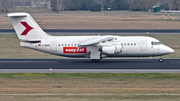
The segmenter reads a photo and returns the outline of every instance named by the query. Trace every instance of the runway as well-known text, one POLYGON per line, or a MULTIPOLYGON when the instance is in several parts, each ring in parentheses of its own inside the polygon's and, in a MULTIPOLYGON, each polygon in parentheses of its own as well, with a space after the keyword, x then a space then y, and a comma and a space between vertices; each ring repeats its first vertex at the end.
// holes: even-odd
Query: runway
MULTIPOLYGON (((88 34, 95 35, 99 34, 106 35, 108 34, 113 35, 111 34, 115 35, 122 34, 120 35, 132 34, 130 35, 136 34, 134 35, 143 34, 180 34, 180 29, 43 29, 46 33, 51 34, 66 35, 76 35, 80 34, 81 36, 81 34, 86 35, 86 34, 90 35, 88 34)), ((15 34, 15 33, 14 29, 0 29, 0 34, 15 34)))
POLYGON ((71 59, 67 58, 69 59, 0 59, 0 73, 26 73, 47 73, 51 72, 58 73, 180 73, 180 59, 164 59, 164 63, 159 63, 158 59, 126 59, 109 59, 111 58, 106 59, 102 59, 100 62, 96 63, 91 63, 90 59, 71 59))

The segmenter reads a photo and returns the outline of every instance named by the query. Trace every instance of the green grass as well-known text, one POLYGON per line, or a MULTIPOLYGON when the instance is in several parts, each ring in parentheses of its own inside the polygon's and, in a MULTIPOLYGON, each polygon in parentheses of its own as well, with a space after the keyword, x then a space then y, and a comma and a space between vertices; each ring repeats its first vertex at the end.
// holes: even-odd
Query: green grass
MULTIPOLYGON (((78 99, 87 99, 94 100, 98 99, 101 100, 99 99, 110 100, 115 100, 122 99, 120 100, 127 99, 145 99, 143 100, 150 99, 165 99, 163 100, 168 99, 180 99, 180 96, 178 95, 124 95, 118 94, 120 95, 90 95, 86 96, 82 95, 69 95, 71 96, 65 95, 57 95, 49 96, 47 97, 52 98, 57 97, 65 99, 69 98, 78 99)), ((36 98, 37 98, 46 97, 44 96, 38 96, 37 94, 36 98)))
POLYGON ((51 95, 47 96, 48 95, 44 96, 38 96, 40 95, 32 96, 8 96, 10 97, 4 96, 0 96, 4 99, 11 100, 9 101, 14 101, 15 99, 19 101, 31 101, 29 100, 38 101, 44 101, 53 100, 70 101, 123 101, 121 100, 126 101, 153 101, 151 100, 160 101, 179 101, 180 97, 179 95, 124 95, 124 96, 120 94, 118 95, 87 95, 89 96, 85 95, 86 96, 82 95, 55 95, 49 96, 51 95))
MULTIPOLYGON (((93 100, 94 98, 94 100, 97 99, 115 100, 122 99, 120 100, 127 99, 145 99, 143 100, 150 99, 180 99, 180 96, 178 95, 124 95, 118 94, 120 95, 92 95, 94 96, 90 95, 89 96, 79 95, 71 95, 73 96, 61 95, 58 97, 63 98, 67 98, 65 99, 70 98, 71 98, 75 99, 73 98, 77 99, 81 98, 82 99, 84 98, 93 100)), ((50 97, 54 97, 56 96, 52 96, 50 97)))
POLYGON ((0 78, 65 78, 82 79, 119 79, 123 78, 122 79, 126 78, 129 79, 127 78, 136 79, 169 79, 173 78, 174 79, 178 79, 180 78, 180 74, 179 73, 175 74, 177 73, 1 73, 0 76, 0 78))
POLYGON ((103 100, 110 101, 117 101, 121 100, 126 101, 153 101, 151 100, 158 101, 180 101, 180 73, 0 73, 0 96, 1 100, 6 101, 12 101, 16 100, 21 101, 49 101, 53 100, 68 101, 105 101, 103 100), (4 94, 12 94, 10 95, 2 95, 4 94))

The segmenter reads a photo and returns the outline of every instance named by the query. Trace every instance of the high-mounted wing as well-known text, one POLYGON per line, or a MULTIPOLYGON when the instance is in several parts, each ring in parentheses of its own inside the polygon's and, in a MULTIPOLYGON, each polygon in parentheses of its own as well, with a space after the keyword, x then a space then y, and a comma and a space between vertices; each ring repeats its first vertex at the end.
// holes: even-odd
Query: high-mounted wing
POLYGON ((86 41, 78 44, 78 47, 84 47, 95 44, 106 41, 112 40, 114 37, 112 36, 100 36, 95 38, 94 38, 86 41))

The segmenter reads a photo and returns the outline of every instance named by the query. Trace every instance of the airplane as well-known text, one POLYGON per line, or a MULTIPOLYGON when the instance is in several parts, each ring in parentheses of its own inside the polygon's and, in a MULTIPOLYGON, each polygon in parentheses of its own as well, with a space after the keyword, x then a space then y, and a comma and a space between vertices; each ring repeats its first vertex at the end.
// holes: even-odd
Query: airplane
POLYGON ((8 13, 7 16, 9 17, 12 24, 20 41, 20 46, 40 51, 46 53, 54 54, 55 55, 68 57, 85 58, 90 58, 92 62, 97 62, 104 58, 109 57, 147 57, 160 56, 159 62, 163 62, 162 56, 165 55, 169 54, 174 52, 174 50, 167 46, 163 44, 158 40, 154 38, 150 37, 142 36, 116 36, 112 35, 96 36, 54 36, 50 35, 43 31, 31 16, 27 13, 8 13))

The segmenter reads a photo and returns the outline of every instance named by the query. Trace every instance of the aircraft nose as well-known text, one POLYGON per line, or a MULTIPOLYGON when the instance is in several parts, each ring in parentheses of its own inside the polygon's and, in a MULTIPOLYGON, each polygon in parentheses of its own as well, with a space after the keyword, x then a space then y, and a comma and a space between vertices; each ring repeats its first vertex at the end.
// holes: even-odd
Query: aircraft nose
POLYGON ((167 49, 169 50, 169 53, 173 53, 175 51, 171 48, 167 49))

